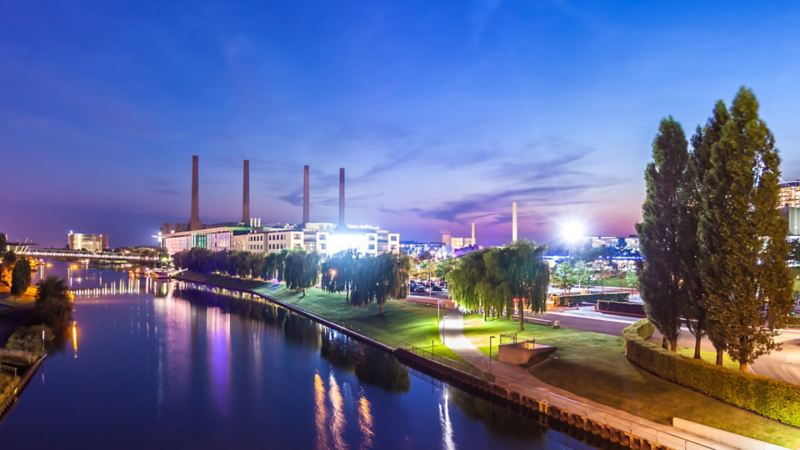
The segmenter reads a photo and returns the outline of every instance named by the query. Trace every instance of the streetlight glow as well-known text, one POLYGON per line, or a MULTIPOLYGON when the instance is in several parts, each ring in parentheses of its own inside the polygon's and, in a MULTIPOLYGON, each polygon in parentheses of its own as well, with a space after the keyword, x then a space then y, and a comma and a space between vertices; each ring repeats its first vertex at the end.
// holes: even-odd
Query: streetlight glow
POLYGON ((569 221, 571 222, 564 223, 561 228, 561 236, 564 241, 568 243, 572 244, 577 242, 585 236, 585 227, 581 222, 577 221, 569 221))

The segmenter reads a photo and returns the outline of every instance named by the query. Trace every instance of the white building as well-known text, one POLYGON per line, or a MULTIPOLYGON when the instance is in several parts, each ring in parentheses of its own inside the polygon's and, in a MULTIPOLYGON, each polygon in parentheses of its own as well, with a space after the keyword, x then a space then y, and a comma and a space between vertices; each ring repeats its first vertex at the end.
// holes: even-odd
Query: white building
POLYGON ((103 234, 96 234, 76 233, 71 230, 68 234, 68 248, 72 250, 77 250, 93 252, 101 252, 104 250, 109 248, 108 240, 108 236, 103 234))
POLYGON ((162 245, 170 256, 182 251, 194 248, 204 248, 213 251, 233 250, 233 237, 235 233, 248 231, 248 227, 221 225, 199 230, 176 232, 165 235, 159 235, 162 245))

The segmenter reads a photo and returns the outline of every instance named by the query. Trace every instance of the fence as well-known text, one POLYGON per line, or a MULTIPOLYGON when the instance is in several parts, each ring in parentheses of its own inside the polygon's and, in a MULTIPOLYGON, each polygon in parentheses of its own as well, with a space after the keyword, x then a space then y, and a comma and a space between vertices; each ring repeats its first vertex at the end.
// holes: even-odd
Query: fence
POLYGON ((445 346, 418 347, 410 344, 405 344, 403 348, 411 353, 437 363, 479 378, 485 381, 494 382, 494 376, 479 369, 467 363, 457 361, 435 353, 435 348, 440 347, 449 348, 445 346))

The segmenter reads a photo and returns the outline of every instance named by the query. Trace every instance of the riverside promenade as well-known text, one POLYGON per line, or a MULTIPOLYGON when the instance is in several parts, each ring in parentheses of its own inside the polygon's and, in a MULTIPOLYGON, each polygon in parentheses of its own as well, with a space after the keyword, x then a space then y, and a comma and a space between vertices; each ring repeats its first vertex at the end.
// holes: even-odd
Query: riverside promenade
POLYGON ((446 345, 465 361, 475 367, 494 376, 494 383, 512 392, 545 402, 564 411, 597 420, 636 436, 644 438, 653 443, 674 449, 707 449, 732 450, 736 448, 670 426, 657 423, 593 401, 545 383, 532 375, 526 368, 491 360, 476 347, 463 333, 463 315, 448 319, 448 326, 445 332, 446 338, 446 345))

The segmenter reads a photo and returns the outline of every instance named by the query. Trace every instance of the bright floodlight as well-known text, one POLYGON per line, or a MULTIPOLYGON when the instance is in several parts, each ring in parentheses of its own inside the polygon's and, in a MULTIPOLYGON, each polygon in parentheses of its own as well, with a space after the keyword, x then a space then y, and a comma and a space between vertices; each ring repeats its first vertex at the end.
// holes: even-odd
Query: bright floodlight
POLYGON ((579 241, 585 237, 585 230, 584 226, 581 222, 577 221, 570 221, 562 224, 561 229, 561 234, 562 238, 565 242, 569 244, 573 244, 579 241))

